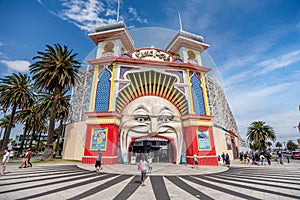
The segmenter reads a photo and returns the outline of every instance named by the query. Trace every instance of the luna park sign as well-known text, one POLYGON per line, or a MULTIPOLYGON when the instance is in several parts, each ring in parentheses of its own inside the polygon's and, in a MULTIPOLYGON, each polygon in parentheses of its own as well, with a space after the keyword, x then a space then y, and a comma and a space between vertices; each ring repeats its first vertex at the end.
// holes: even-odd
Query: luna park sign
POLYGON ((168 62, 173 62, 173 58, 171 54, 167 52, 157 49, 139 49, 132 52, 132 58, 142 59, 147 60, 161 61, 168 62))

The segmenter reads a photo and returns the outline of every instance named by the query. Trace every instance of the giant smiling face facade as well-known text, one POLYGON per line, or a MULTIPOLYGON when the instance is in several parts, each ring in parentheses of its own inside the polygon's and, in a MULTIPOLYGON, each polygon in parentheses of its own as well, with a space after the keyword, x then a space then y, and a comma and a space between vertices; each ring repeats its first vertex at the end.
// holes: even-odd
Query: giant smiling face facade
POLYGON ((143 138, 160 137, 168 140, 172 142, 175 146, 176 150, 175 161, 177 164, 180 163, 180 159, 182 151, 183 138, 182 125, 180 118, 180 114, 177 108, 173 104, 166 100, 162 98, 154 96, 144 96, 146 97, 141 97, 129 103, 124 109, 122 113, 121 123, 120 128, 120 145, 123 158, 127 155, 129 147, 133 140, 139 138, 143 138))

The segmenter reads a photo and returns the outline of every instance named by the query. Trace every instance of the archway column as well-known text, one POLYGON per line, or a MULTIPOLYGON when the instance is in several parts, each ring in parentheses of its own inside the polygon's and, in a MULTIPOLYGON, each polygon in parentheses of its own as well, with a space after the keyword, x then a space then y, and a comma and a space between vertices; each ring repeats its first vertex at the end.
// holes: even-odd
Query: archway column
POLYGON ((105 165, 116 164, 118 159, 118 154, 117 156, 118 148, 118 136, 120 120, 120 114, 116 112, 89 112, 85 114, 89 117, 86 120, 87 125, 85 147, 84 151, 84 155, 82 158, 82 163, 87 163, 92 164, 96 162, 98 149, 102 150, 102 161, 105 165))
POLYGON ((218 165, 217 157, 216 154, 214 138, 212 126, 213 126, 212 117, 208 116, 199 115, 193 114, 195 115, 188 115, 182 116, 183 125, 184 133, 184 139, 186 147, 186 159, 188 164, 192 164, 194 163, 193 159, 193 155, 196 154, 198 159, 198 165, 205 165, 214 166, 218 165))

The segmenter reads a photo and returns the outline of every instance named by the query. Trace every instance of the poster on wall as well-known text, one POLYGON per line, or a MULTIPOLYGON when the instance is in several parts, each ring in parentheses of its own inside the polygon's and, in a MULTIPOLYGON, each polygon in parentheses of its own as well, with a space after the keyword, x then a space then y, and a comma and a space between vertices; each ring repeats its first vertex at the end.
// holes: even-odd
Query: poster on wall
POLYGON ((197 130, 197 136, 198 146, 198 150, 201 151, 211 150, 211 145, 209 131, 207 130, 197 130))
POLYGON ((91 141, 90 150, 106 150, 107 142, 107 135, 108 129, 106 128, 93 128, 92 131, 92 136, 91 141))

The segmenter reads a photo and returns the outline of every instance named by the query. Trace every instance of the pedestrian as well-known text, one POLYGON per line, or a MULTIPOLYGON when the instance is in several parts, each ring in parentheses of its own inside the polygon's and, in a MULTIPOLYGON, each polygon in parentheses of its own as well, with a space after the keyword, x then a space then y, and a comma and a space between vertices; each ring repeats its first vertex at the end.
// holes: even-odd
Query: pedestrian
POLYGON ((230 158, 228 153, 226 153, 226 159, 225 157, 226 161, 226 164, 229 168, 230 164, 230 158))
POLYGON ((260 157, 260 161, 261 165, 265 165, 265 158, 263 154, 261 154, 260 157))
POLYGON ((218 166, 221 166, 221 156, 219 154, 217 159, 218 161, 218 166))
POLYGON ((24 154, 21 164, 19 167, 20 168, 26 168, 28 165, 28 158, 29 154, 27 150, 24 154))
POLYGON ((32 167, 32 163, 30 161, 32 157, 33 153, 29 147, 28 152, 27 168, 28 167, 32 167))
POLYGON ((100 173, 100 170, 102 170, 102 153, 100 149, 98 149, 97 159, 95 165, 95 171, 98 173, 100 173))
POLYGON ((224 152, 223 152, 221 156, 223 161, 223 165, 227 164, 226 163, 226 156, 224 152))
POLYGON ((9 151, 9 160, 12 160, 14 156, 14 150, 13 149, 9 151))
POLYGON ((268 164, 269 165, 271 165, 271 153, 269 152, 268 151, 266 156, 268 164))
POLYGON ((193 158, 194 162, 194 166, 197 166, 198 168, 198 160, 197 155, 198 154, 194 153, 193 158))
POLYGON ((148 173, 151 174, 153 166, 153 157, 151 157, 151 154, 148 159, 148 173))
POLYGON ((283 164, 283 159, 282 161, 283 156, 281 151, 279 150, 277 153, 279 160, 280 164, 283 164))
POLYGON ((6 165, 9 159, 9 153, 7 148, 5 148, 3 157, 2 162, 2 167, 1 176, 3 176, 5 172, 6 168, 6 165))
POLYGON ((247 151, 244 155, 244 163, 247 164, 248 164, 248 153, 247 151))
POLYGON ((240 163, 242 163, 243 162, 243 158, 244 156, 243 152, 240 152, 240 163))
POLYGON ((140 165, 139 167, 141 171, 141 186, 145 186, 144 182, 146 178, 146 174, 148 165, 146 161, 147 160, 141 160, 139 164, 140 165))

